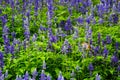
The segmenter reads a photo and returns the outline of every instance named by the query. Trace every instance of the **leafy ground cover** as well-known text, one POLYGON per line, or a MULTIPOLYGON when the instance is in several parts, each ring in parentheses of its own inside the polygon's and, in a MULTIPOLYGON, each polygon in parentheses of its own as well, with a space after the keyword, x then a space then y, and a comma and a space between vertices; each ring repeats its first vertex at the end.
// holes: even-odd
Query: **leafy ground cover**
POLYGON ((120 80, 120 61, 119 63, 120 55, 120 26, 119 28, 120 23, 119 19, 120 15, 120 1, 116 0, 99 0, 101 1, 93 0, 36 0, 3 0, 5 1, 0 0, 0 80, 120 80))

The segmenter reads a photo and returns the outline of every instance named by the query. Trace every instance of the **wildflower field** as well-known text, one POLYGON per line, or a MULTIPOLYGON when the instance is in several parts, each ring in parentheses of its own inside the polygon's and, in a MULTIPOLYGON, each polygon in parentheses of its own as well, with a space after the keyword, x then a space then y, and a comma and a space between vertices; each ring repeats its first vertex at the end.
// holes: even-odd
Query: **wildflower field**
POLYGON ((0 80, 120 80, 120 23, 120 0, 0 0, 0 80))

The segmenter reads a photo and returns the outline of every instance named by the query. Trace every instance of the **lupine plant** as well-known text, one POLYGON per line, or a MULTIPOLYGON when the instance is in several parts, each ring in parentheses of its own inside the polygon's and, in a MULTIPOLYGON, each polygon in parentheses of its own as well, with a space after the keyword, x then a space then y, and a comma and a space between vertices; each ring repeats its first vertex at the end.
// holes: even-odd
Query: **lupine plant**
POLYGON ((0 80, 120 80, 120 26, 119 28, 120 23, 119 19, 120 15, 120 0, 0 0, 0 80))

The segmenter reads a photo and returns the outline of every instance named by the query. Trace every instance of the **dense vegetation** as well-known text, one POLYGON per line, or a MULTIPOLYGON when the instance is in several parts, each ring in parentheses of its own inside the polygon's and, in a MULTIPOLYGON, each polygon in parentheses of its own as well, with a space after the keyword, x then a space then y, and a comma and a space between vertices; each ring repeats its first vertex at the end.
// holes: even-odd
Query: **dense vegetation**
POLYGON ((120 40, 120 23, 119 19, 120 15, 120 1, 118 0, 87 0, 0 0, 0 80, 120 80, 120 40))

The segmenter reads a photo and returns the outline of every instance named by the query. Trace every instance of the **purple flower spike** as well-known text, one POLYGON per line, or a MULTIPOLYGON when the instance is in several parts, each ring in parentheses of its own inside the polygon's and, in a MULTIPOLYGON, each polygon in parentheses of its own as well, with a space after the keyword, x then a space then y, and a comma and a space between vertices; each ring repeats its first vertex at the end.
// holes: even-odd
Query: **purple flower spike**
POLYGON ((62 52, 66 54, 72 52, 71 50, 71 46, 68 41, 69 40, 65 40, 63 45, 62 46, 62 52))
POLYGON ((8 71, 7 69, 4 75, 5 78, 9 77, 8 76, 8 71))
POLYGON ((97 45, 94 49, 94 54, 96 57, 97 53, 99 53, 100 47, 98 46, 97 45))
POLYGON ((51 80, 51 76, 48 74, 47 76, 47 80, 51 80))
POLYGON ((29 75, 27 70, 24 76, 24 80, 29 80, 29 75))
POLYGON ((112 12, 115 13, 118 11, 118 10, 115 3, 114 5, 113 3, 112 12))
POLYGON ((0 78, 2 75, 2 70, 0 70, 0 78))
POLYGON ((118 3, 118 7, 117 5, 118 9, 119 14, 120 12, 120 0, 118 3))
POLYGON ((106 46, 103 51, 103 55, 105 59, 108 55, 108 49, 107 51, 106 46))
POLYGON ((57 41, 57 37, 52 35, 50 37, 50 42, 54 42, 55 43, 57 41))
POLYGON ((79 37, 79 33, 78 29, 73 30, 75 31, 73 37, 73 39, 77 39, 79 37))
POLYGON ((105 46, 105 40, 102 40, 102 46, 105 46))
POLYGON ((92 19, 91 16, 89 16, 86 18, 86 21, 89 25, 92 19))
POLYGON ((10 2, 12 10, 13 9, 14 9, 15 6, 14 1, 15 0, 11 0, 10 2))
POLYGON ((116 41, 115 46, 116 50, 120 49, 119 48, 119 43, 117 42, 116 41))
POLYGON ((88 67, 89 71, 93 71, 94 69, 93 65, 92 64, 91 62, 88 67))
POLYGON ((106 36, 106 43, 109 44, 112 42, 111 37, 110 36, 106 36))
POLYGON ((61 70, 57 79, 58 80, 64 80, 64 76, 63 78, 62 73, 61 70))
POLYGON ((47 4, 48 10, 47 14, 48 18, 47 16, 48 20, 48 26, 51 26, 51 20, 53 16, 53 0, 47 0, 47 4))
POLYGON ((4 75, 3 73, 0 77, 0 80, 4 80, 4 75))
POLYGON ((97 74, 95 80, 100 80, 100 75, 97 74))
POLYGON ((112 15, 113 19, 113 23, 116 24, 118 23, 119 19, 119 18, 117 14, 114 14, 112 15))
POLYGON ((77 21, 79 24, 83 24, 84 20, 83 17, 79 17, 77 20, 77 21))
POLYGON ((38 12, 39 2, 38 4, 39 0, 35 0, 35 9, 34 7, 35 12, 35 16, 39 15, 38 14, 38 12))
POLYGON ((44 72, 44 71, 43 69, 40 76, 40 80, 46 80, 46 76, 44 72))
POLYGON ((118 57, 114 55, 114 56, 111 57, 111 62, 114 63, 118 63, 118 57))
POLYGON ((14 54, 14 45, 10 45, 12 46, 9 46, 9 50, 11 54, 14 54))
POLYGON ((120 64, 117 68, 117 71, 120 71, 120 64))
POLYGON ((67 19, 69 20, 67 20, 65 25, 64 28, 65 31, 70 31, 72 28, 72 24, 70 18, 67 19))
POLYGON ((21 76, 20 75, 18 76, 17 74, 16 79, 17 80, 23 80, 21 76))
POLYGON ((112 13, 114 14, 111 14, 109 18, 109 22, 112 23, 117 24, 119 20, 118 14, 112 13))
POLYGON ((16 37, 16 33, 14 32, 12 32, 11 35, 12 35, 12 39, 14 39, 16 37))
POLYGON ((102 34, 98 33, 98 44, 100 44, 101 40, 101 35, 102 34))
POLYGON ((37 34, 35 33, 32 38, 32 40, 34 43, 37 39, 37 34))
POLYGON ((32 77, 35 79, 37 77, 38 73, 36 69, 36 67, 32 74, 32 77))
POLYGON ((99 21, 100 24, 104 24, 102 23, 104 22, 102 18, 100 18, 99 21))
POLYGON ((3 68, 4 64, 3 59, 4 57, 2 52, 0 52, 0 68, 3 68))
POLYGON ((39 30, 44 31, 46 31, 48 29, 46 28, 41 25, 40 26, 39 30))
POLYGON ((4 27, 7 22, 7 18, 6 20, 5 16, 2 16, 1 15, 0 20, 2 20, 2 27, 4 27))

